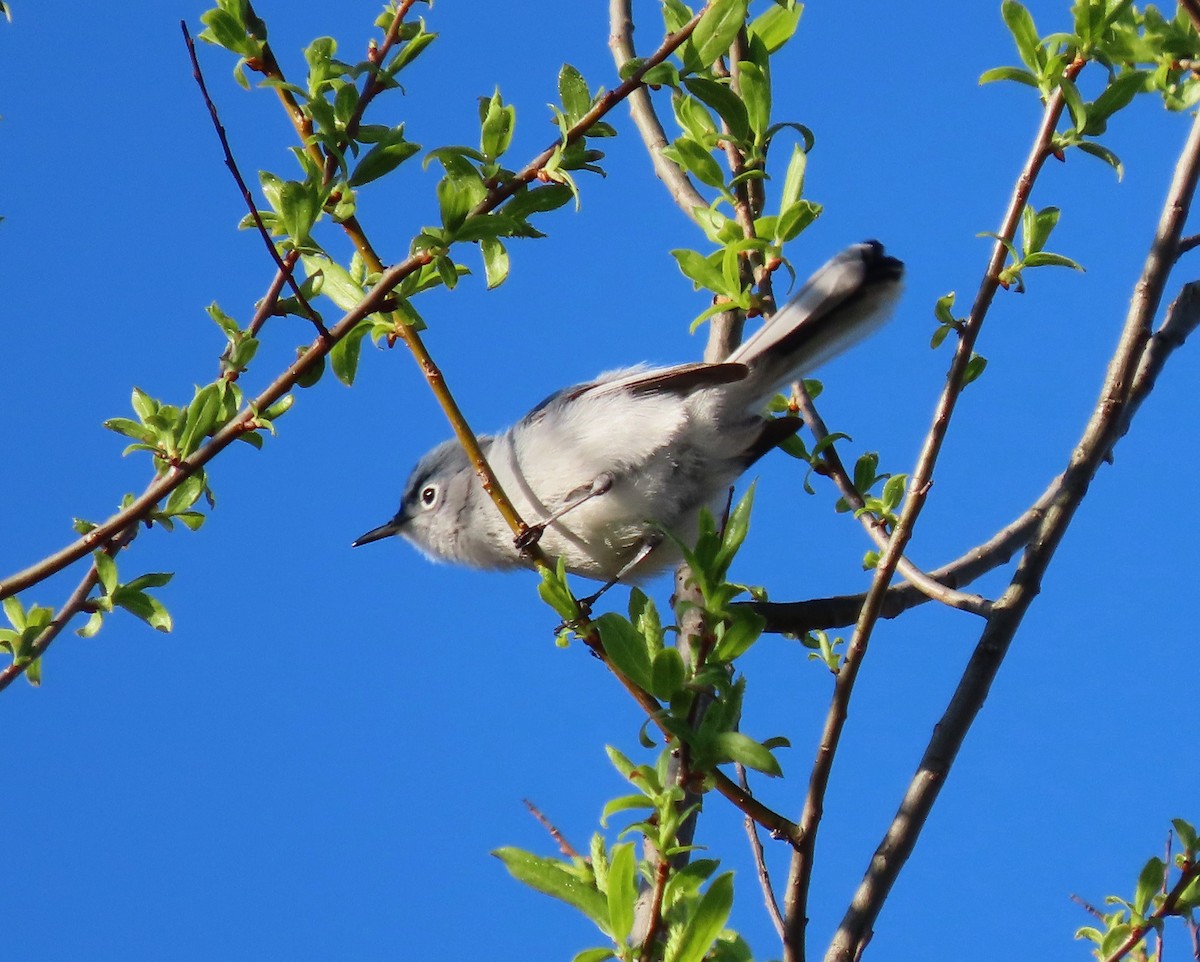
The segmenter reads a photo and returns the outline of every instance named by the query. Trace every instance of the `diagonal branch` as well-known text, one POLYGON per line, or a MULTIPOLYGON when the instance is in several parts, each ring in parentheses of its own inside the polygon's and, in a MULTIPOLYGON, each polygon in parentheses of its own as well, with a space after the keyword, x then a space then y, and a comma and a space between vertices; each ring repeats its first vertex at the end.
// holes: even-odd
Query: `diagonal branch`
MULTIPOLYGON (((687 175, 679 166, 663 155, 662 151, 669 143, 664 129, 655 111, 648 91, 642 86, 628 98, 631 116, 648 150, 657 176, 662 180, 675 202, 689 217, 695 221, 694 208, 707 208, 708 202, 696 189, 687 175)), ((631 11, 631 0, 610 0, 609 9, 611 34, 609 44, 615 64, 619 69, 636 57, 633 45, 633 21, 631 11)))
MULTIPOLYGON (((855 486, 834 446, 829 444, 823 448, 820 458, 845 501, 854 510, 865 531, 881 550, 887 547, 888 538, 883 521, 871 512, 860 510, 865 507, 864 499, 855 486)), ((954 608, 984 616, 990 611, 990 602, 978 595, 965 594, 929 575, 901 556, 896 567, 902 576, 928 598, 954 608)), ((794 393, 800 413, 811 433, 817 448, 830 435, 827 428, 802 382, 797 382, 794 393)))
MULTIPOLYGON (((999 285, 999 276, 1008 255, 1006 245, 997 239, 972 309, 963 328, 929 431, 909 481, 908 497, 887 546, 882 552, 836 682, 800 820, 803 842, 794 854, 785 903, 789 934, 785 943, 785 962, 801 962, 804 958, 804 936, 807 924, 807 897, 812 874, 816 832, 822 818, 824 794, 847 715, 850 697, 875 624, 879 620, 889 584, 910 538, 932 483, 932 472, 947 433, 979 331, 999 285)), ((1060 87, 1046 101, 1043 117, 997 233, 998 237, 1011 242, 1038 173, 1051 153, 1053 134, 1066 103, 1060 87)), ((1076 60, 1065 72, 1072 81, 1084 64, 1076 60)))
MULTIPOLYGON (((317 338, 305 352, 237 415, 188 458, 182 459, 173 471, 158 477, 127 507, 89 533, 42 560, 0 581, 0 599, 5 598, 67 567, 106 542, 132 522, 143 519, 157 503, 244 433, 253 430, 254 411, 263 411, 294 387, 296 380, 310 371, 363 319, 380 310, 390 293, 401 281, 433 260, 434 253, 422 249, 383 271, 374 287, 330 329, 328 338, 317 338)), ((690 34, 707 6, 689 24, 673 35, 629 79, 605 95, 563 135, 506 182, 491 189, 468 216, 479 216, 493 211, 535 179, 561 143, 577 141, 594 124, 637 89, 645 72, 671 54, 690 34)), ((401 324, 399 332, 409 346, 439 401, 450 417, 461 440, 479 448, 437 368, 414 329, 401 324)), ((513 510, 509 524, 521 524, 513 510)))
MULTIPOLYGON (((1029 508, 986 541, 946 564, 926 573, 934 582, 955 589, 969 584, 984 574, 1010 561, 1014 554, 1028 543, 1046 509, 1056 496, 1061 478, 1057 478, 1029 508)), ((855 624, 867 596, 866 592, 791 602, 746 602, 767 621, 764 632, 800 635, 812 630, 844 627, 855 624)), ((909 609, 933 599, 913 583, 890 586, 881 606, 880 617, 884 619, 894 618, 909 609)))
POLYGON ((1168 272, 1175 260, 1183 223, 1190 209, 1200 173, 1200 116, 1194 122, 1180 158, 1141 277, 1137 283, 1118 347, 1109 365, 1101 395, 1065 471, 1055 499, 1047 509, 1005 593, 998 600, 949 705, 935 730, 897 813, 876 852, 826 955, 826 962, 847 962, 856 958, 869 939, 874 921, 919 835, 966 734, 982 706, 1001 663, 1024 616, 1040 589, 1041 579, 1100 466, 1126 431, 1167 357, 1200 323, 1200 282, 1186 285, 1156 334, 1151 336, 1151 322, 1158 308, 1168 272))
MULTIPOLYGON (((295 281, 292 267, 285 263, 269 233, 233 155, 224 126, 220 120, 216 106, 210 95, 197 58, 194 42, 189 32, 185 21, 180 20, 180 25, 185 41, 195 80, 199 88, 223 151, 226 165, 234 179, 258 231, 281 275, 293 292, 299 303, 322 337, 329 336, 318 314, 311 306, 295 281)), ((289 264, 294 265, 296 260, 292 259, 289 264)))

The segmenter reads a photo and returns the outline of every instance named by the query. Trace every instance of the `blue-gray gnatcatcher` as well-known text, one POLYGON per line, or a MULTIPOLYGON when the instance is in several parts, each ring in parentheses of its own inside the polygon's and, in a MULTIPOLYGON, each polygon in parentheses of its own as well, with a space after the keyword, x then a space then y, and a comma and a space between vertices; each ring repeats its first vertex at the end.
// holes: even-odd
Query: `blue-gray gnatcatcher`
POLYGON ((875 331, 886 320, 899 294, 904 266, 873 240, 847 248, 818 270, 792 299, 722 363, 695 363, 663 368, 632 367, 605 373, 592 382, 562 389, 541 403, 514 426, 496 436, 480 436, 481 447, 504 490, 532 531, 520 545, 485 491, 457 440, 446 441, 421 458, 408 479, 397 515, 354 541, 354 547, 399 534, 431 558, 482 568, 511 568, 529 564, 523 548, 536 539, 550 556, 564 558, 569 572, 607 581, 642 577, 678 561, 662 531, 693 541, 701 507, 717 508, 732 483, 757 459, 801 427, 798 417, 765 418, 761 410, 779 389, 875 331))

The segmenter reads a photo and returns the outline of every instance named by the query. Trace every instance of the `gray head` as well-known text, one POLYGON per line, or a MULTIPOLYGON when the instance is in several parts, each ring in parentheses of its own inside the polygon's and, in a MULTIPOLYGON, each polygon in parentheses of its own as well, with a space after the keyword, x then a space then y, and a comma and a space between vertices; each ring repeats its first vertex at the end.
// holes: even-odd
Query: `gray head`
POLYGON ((463 449, 457 440, 451 439, 439 445, 422 457, 412 471, 406 484, 398 512, 391 520, 356 539, 351 546, 355 547, 399 534, 434 559, 455 560, 460 559, 459 538, 462 531, 462 515, 469 506, 475 481, 474 473, 463 449))

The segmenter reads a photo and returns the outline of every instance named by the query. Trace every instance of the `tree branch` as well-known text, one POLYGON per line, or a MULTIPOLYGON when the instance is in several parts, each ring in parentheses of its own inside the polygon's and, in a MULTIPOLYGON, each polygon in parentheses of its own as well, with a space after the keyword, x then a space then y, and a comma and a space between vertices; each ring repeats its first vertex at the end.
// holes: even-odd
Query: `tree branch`
MULTIPOLYGON (((963 385, 963 378, 986 313, 999 285, 999 277, 1007 256, 1007 248, 997 239, 970 315, 965 322, 930 429, 911 477, 906 502, 886 547, 882 552, 838 675, 810 780, 800 821, 802 841, 793 856, 785 905, 787 923, 784 962, 802 962, 805 956, 804 937, 807 925, 807 900, 814 859, 816 834, 823 812, 823 799, 844 724, 852 691, 892 576, 911 535, 932 482, 932 473, 963 385)), ((1047 101, 1042 119, 997 235, 1008 242, 1013 237, 1037 175, 1050 153, 1052 138, 1065 104, 1061 89, 1056 89, 1047 101)), ((1079 61, 1066 70, 1072 80, 1083 66, 1079 61)))
MULTIPOLYGON (((857 490, 833 444, 828 444, 823 448, 820 458, 845 501, 857 514, 858 520, 879 549, 887 548, 888 536, 883 521, 873 513, 860 510, 866 506, 863 497, 857 490)), ((901 556, 897 564, 898 572, 923 594, 948 606, 983 616, 990 610, 990 602, 978 595, 964 594, 932 577, 901 556)), ((796 383, 794 393, 800 413, 812 435, 817 447, 830 435, 825 423, 816 409, 811 396, 800 381, 796 383)))
MULTIPOLYGON (((987 572, 1008 562, 1031 538, 1043 513, 1055 496, 1061 479, 1057 478, 1048 488, 1024 513, 984 542, 950 562, 927 573, 933 581, 951 588, 958 588, 969 584, 987 572)), ((866 591, 862 593, 791 602, 745 602, 767 620, 764 632, 800 635, 812 630, 845 627, 855 623, 866 599, 866 591)), ((880 618, 889 619, 932 599, 914 584, 909 583, 890 587, 881 606, 880 618)))
POLYGON ((1200 168, 1200 118, 1196 118, 1178 163, 1156 233, 1134 294, 1117 349, 1109 365, 1100 398, 1067 467, 1053 503, 1047 508, 1007 590, 998 600, 949 705, 934 732, 897 813, 876 852, 826 955, 826 962, 851 962, 868 941, 874 921, 919 835, 966 734, 983 703, 1015 633, 1040 588, 1042 578, 1094 476, 1128 426, 1166 357, 1200 321, 1200 283, 1187 284, 1169 311, 1156 339, 1150 336, 1150 324, 1160 302, 1166 276, 1174 262, 1183 223, 1192 203, 1200 168))
MULTIPOLYGON (((708 203, 681 168, 662 154, 669 141, 653 107, 649 93, 643 86, 629 96, 631 116, 650 154, 655 173, 667 188, 674 202, 695 222, 693 211, 696 207, 706 208, 708 203)), ((618 70, 635 57, 632 39, 634 28, 631 11, 631 0, 610 0, 610 34, 609 47, 618 70)))
POLYGON ((181 20, 180 25, 185 41, 195 80, 201 93, 224 154, 225 164, 233 177, 259 233, 280 274, 291 289, 297 300, 321 336, 327 339, 329 335, 319 315, 311 306, 295 281, 292 269, 295 257, 286 264, 275 245, 234 158, 225 129, 220 120, 216 106, 210 95, 197 58, 194 42, 189 32, 185 21, 181 20))
MULTIPOLYGON (((365 317, 378 311, 390 293, 402 280, 434 259, 431 251, 421 250, 384 270, 368 244, 359 250, 382 269, 378 283, 328 331, 328 338, 320 337, 252 402, 188 458, 181 459, 174 472, 157 477, 133 503, 89 533, 46 558, 0 581, 0 599, 8 597, 74 563, 131 523, 142 520, 158 502, 240 436, 250 430, 255 411, 264 410, 294 387, 295 382, 326 356, 334 345, 365 317)), ((686 39, 705 10, 669 39, 626 81, 606 94, 560 139, 536 156, 508 181, 491 189, 468 216, 478 216, 491 212, 536 178, 561 142, 576 140, 637 88, 644 73, 671 54, 686 39)), ((439 371, 415 331, 407 325, 399 325, 399 331, 465 446, 479 448, 439 371)), ((516 531, 522 524, 514 509, 507 519, 516 531)))

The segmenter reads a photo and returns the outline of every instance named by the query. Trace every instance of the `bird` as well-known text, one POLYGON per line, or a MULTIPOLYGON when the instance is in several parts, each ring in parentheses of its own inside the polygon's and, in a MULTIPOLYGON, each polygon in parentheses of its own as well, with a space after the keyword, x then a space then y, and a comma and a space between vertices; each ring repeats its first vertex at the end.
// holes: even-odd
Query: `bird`
POLYGON ((680 554, 672 538, 695 541, 701 509, 718 510, 738 476, 802 426, 799 417, 767 417, 764 406, 780 389, 876 331, 889 318, 901 292, 904 265, 874 240, 848 246, 816 271, 799 291, 722 362, 650 367, 643 364, 602 373, 593 380, 554 392, 506 431, 478 437, 480 448, 528 530, 517 539, 484 489, 459 441, 447 440, 420 458, 408 477, 396 515, 353 541, 354 548, 399 534, 431 559, 483 569, 509 569, 534 565, 529 548, 536 540, 547 555, 564 559, 566 571, 607 583, 636 583, 677 562, 680 554))

